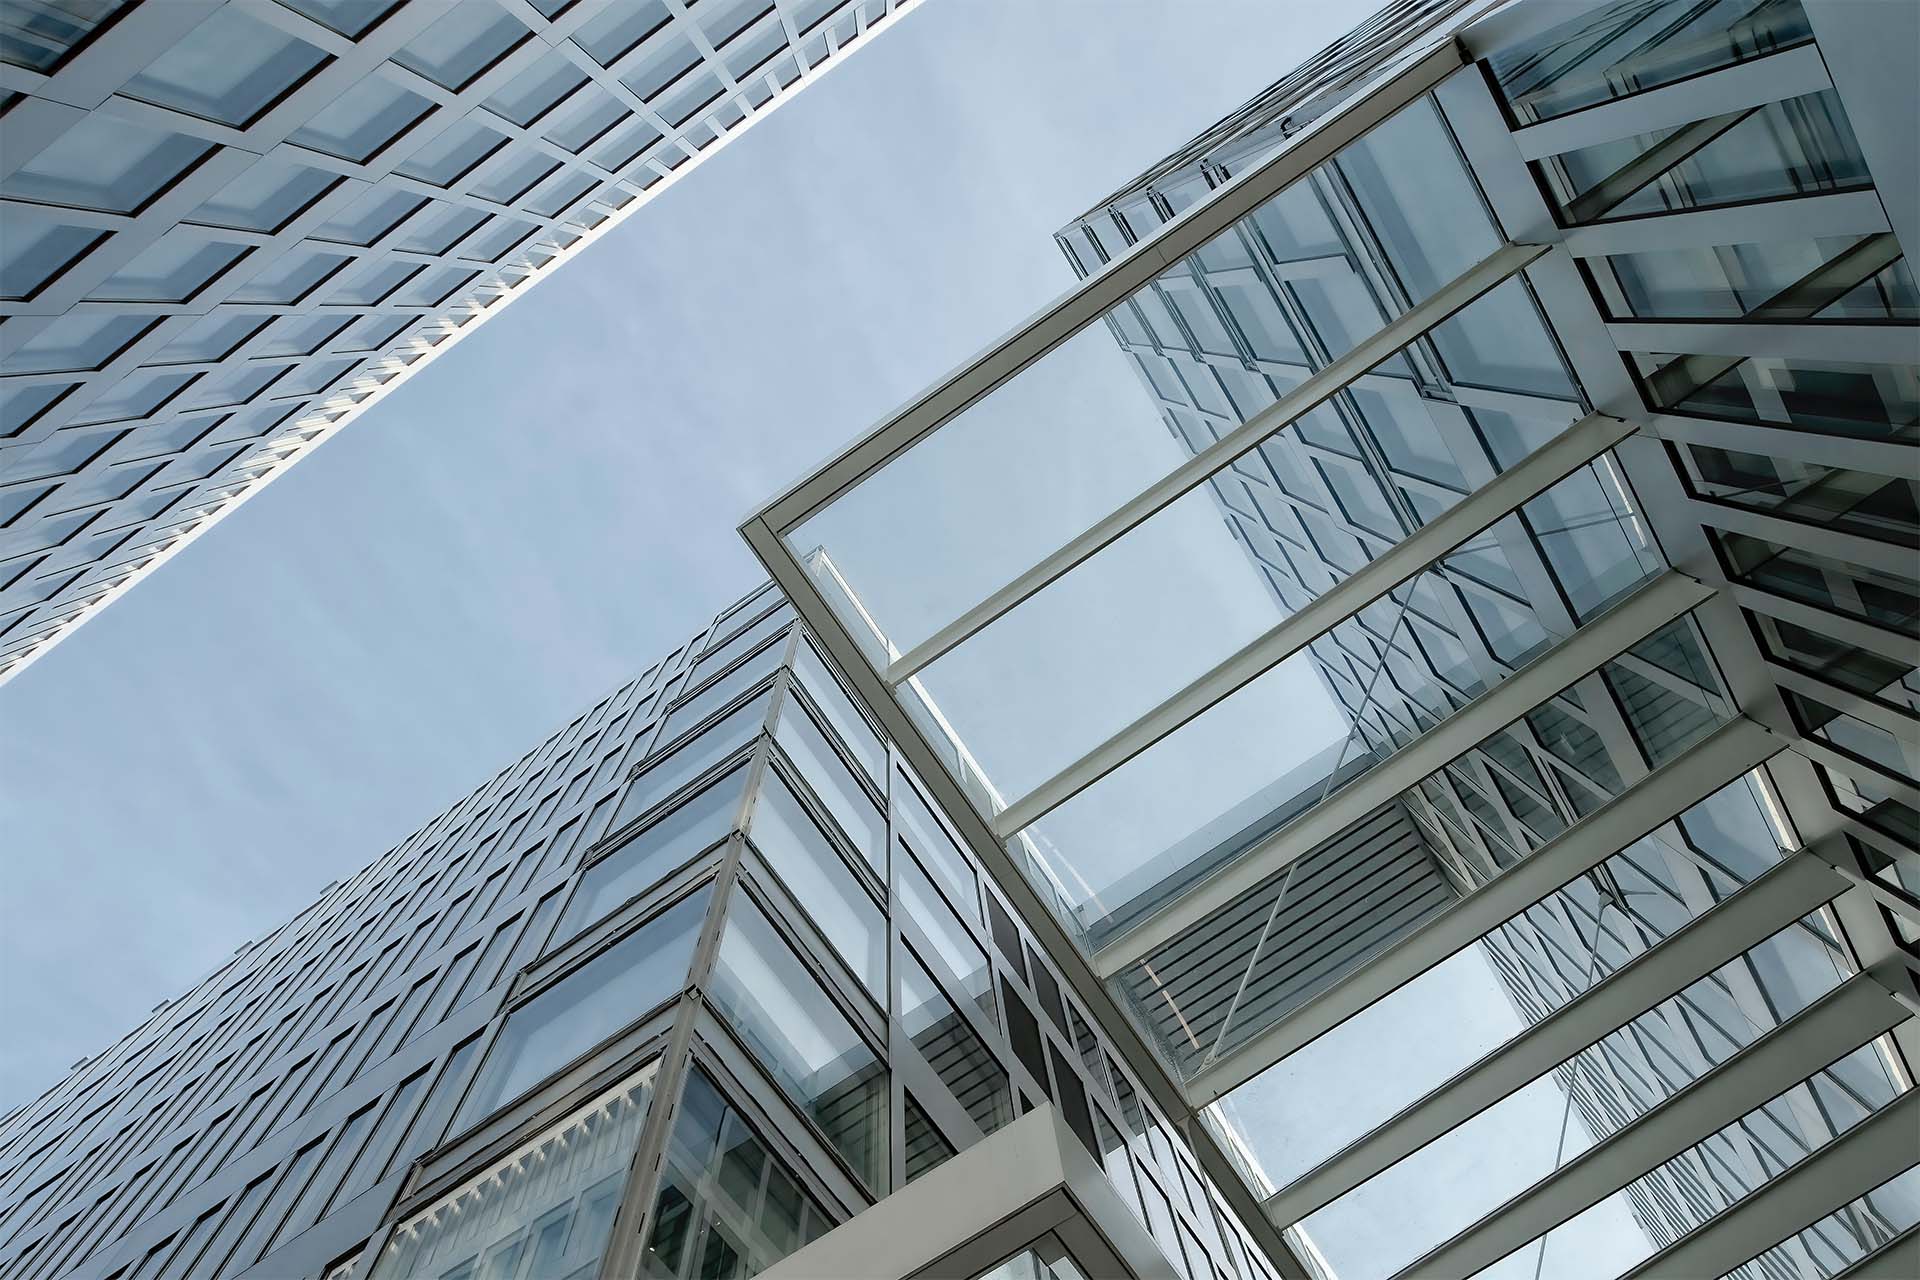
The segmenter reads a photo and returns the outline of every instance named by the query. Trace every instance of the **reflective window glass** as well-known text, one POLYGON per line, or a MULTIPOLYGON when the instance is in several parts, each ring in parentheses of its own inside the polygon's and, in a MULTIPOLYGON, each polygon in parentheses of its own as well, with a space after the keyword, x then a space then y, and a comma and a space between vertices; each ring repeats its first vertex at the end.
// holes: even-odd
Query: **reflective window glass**
POLYGON ((376 74, 366 76, 288 136, 290 142, 358 163, 366 161, 429 112, 433 105, 426 99, 376 74))
POLYGON ((339 178, 323 171, 282 161, 263 159, 256 162, 188 217, 192 221, 268 233, 274 232, 332 188, 339 178))
POLYGON ((839 742, 848 748, 876 786, 883 785, 887 756, 886 747, 827 668, 809 640, 799 647, 794 662, 794 670, 839 742))
POLYGON ((839 1153, 871 1189, 882 1189, 887 1164, 886 1071, 871 1048, 823 991, 759 907, 745 893, 735 892, 708 996, 796 1104, 813 1118, 839 1153))
POLYGON ((487 108, 523 127, 529 126, 556 103, 587 82, 587 76, 559 53, 549 53, 494 92, 484 103, 487 108))
POLYGON ((552 936, 556 946, 648 889, 695 854, 724 838, 733 828, 747 771, 740 768, 684 802, 595 862, 582 874, 580 884, 552 936))
POLYGON ((637 0, 637 2, 609 5, 574 32, 572 40, 603 66, 610 66, 629 50, 669 20, 670 15, 662 0, 637 0))
POLYGON ((117 270, 88 296, 90 300, 162 303, 185 303, 215 276, 247 254, 246 247, 208 240, 201 234, 175 228, 117 270))
POLYGON ((790 702, 782 710, 774 736, 833 817, 841 831, 880 876, 886 874, 885 850, 886 828, 882 814, 829 743, 825 734, 803 708, 790 702))
POLYGON ((240 129, 329 59, 322 51, 260 20, 243 6, 225 6, 175 42, 119 91, 127 95, 240 129))
POLYGON ((468 0, 446 8, 444 15, 411 40, 392 58, 395 62, 456 93, 530 35, 524 25, 489 0, 468 0))
POLYGON ((910 1041, 984 1133, 991 1133, 1014 1118, 1009 1077, 989 1049, 910 951, 902 950, 899 970, 901 1023, 910 1041))
POLYGON ((212 149, 204 140, 160 132, 103 112, 93 112, 80 119, 54 142, 9 176, 7 194, 13 198, 97 209, 109 212, 132 213, 212 149))
POLYGON ((646 811, 747 743, 764 725, 767 698, 759 697, 731 713, 663 760, 649 765, 646 772, 634 781, 623 796, 610 826, 614 827, 646 811))
POLYGON ((685 983, 696 937, 704 919, 710 889, 704 888, 665 910, 514 1010, 506 1020, 460 1110, 455 1130, 465 1130, 541 1082, 565 1065, 678 993, 685 983))
POLYGON ((152 317, 76 312, 58 318, 0 359, 0 373, 36 373, 95 370, 158 322, 152 317))
POLYGON ((972 998, 990 1024, 996 1020, 989 962, 984 950, 958 918, 913 856, 898 858, 900 904, 925 935, 939 963, 960 992, 972 998))
POLYGON ((606 1247, 636 1147, 651 1104, 659 1065, 655 1062, 529 1140, 395 1227, 371 1273, 375 1280, 576 1276, 593 1273, 606 1247))
POLYGON ((825 937, 877 1001, 885 998, 885 920, 879 907, 815 823, 778 770, 769 770, 763 777, 748 830, 749 837, 797 901, 804 915, 825 937))
POLYGON ((98 229, 66 225, 24 206, 0 203, 0 297, 10 300, 24 300, 31 296, 105 234, 98 229))
POLYGON ((652 1280, 703 1280, 754 1275, 832 1228, 831 1220, 786 1164, 760 1140, 738 1109, 729 1104, 705 1071, 697 1064, 690 1070, 675 1120, 640 1273, 652 1280))

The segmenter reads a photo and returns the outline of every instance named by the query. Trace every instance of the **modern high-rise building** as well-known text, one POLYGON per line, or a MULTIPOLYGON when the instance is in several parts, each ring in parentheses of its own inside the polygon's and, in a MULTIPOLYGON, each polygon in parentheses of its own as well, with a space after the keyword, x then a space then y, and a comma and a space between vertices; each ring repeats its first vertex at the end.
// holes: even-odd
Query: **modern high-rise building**
POLYGON ((0 682, 13 674, 513 298, 568 260, 890 23, 907 0, 7 0, 0 4, 0 682))
POLYGON ((1236 1156, 1270 1226, 1305 1233, 1346 1280, 1484 1275, 1811 1277, 1920 1274, 1920 1021, 1920 300, 1903 250, 1920 236, 1913 74, 1920 9, 1865 0, 1637 0, 1520 4, 1398 4, 1061 230, 1083 283, 758 513, 742 530, 866 703, 1025 912, 1049 915, 1158 1049, 1188 1112, 1236 1156))
POLYGON ((1920 307, 1901 252, 1920 224, 1909 65, 1920 9, 1868 0, 1524 0, 1508 5, 1400 2, 1060 233, 1082 282, 756 515, 742 529, 775 582, 0 1123, 0 1274, 25 1280, 512 1280, 637 1276, 1043 1280, 1432 1280, 1476 1276, 1791 1280, 1920 1275, 1920 585, 1920 307))
POLYGON ((761 590, 289 922, 256 942, 0 1126, 0 1272, 14 1280, 453 1277, 541 1280, 580 1276, 744 1277, 764 1270, 922 1176, 943 1205, 973 1194, 988 1220, 926 1224, 893 1243, 935 1257, 981 1245, 975 1231, 1019 1210, 1038 1227, 986 1261, 1031 1245, 1066 1250, 1100 1275, 1170 1276, 1165 1249, 1187 1277, 1303 1275, 1271 1230, 1245 1227, 1169 1115, 1170 1081, 1125 1022, 1075 992, 1076 955, 1050 956, 770 588, 761 590), (989 1179, 978 1163, 939 1168, 966 1148, 1015 1167, 989 1179))

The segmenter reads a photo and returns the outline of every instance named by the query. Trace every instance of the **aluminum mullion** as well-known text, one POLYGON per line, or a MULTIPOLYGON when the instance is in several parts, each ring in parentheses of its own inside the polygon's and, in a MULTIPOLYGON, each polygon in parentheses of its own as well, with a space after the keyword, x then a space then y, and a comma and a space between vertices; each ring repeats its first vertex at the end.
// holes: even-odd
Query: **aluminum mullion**
POLYGON ((878 428, 764 506, 747 523, 763 522, 781 537, 899 452, 1157 277, 1168 266, 1191 253, 1359 137, 1466 65, 1466 57, 1456 41, 1449 39, 1416 54, 1401 56, 1373 78, 1368 89, 1311 123, 1274 156, 1210 193, 1209 199, 1159 229, 1152 238, 1134 246, 925 393, 878 428))
POLYGON ((1785 744, 1753 720, 1736 719, 1649 775, 1419 930, 1346 975, 1339 982, 1187 1082, 1187 1094, 1195 1107, 1209 1104, 1483 936, 1664 823, 1773 756, 1785 744))
MULTIPOLYGON (((1675 1158, 1907 1018, 1907 1012, 1871 974, 1855 976, 1663 1102, 1403 1269, 1393 1280, 1466 1280, 1675 1158)), ((1693 1261, 1677 1265, 1661 1255, 1631 1275, 1718 1275, 1777 1242, 1778 1236, 1747 1250, 1724 1267, 1693 1261)), ((1882 1182, 1884 1177, 1856 1187, 1847 1182, 1835 1209, 1882 1182)), ((1879 1114, 1900 1114, 1899 1108, 1920 1105, 1920 1095, 1911 1093, 1879 1114)), ((1710 1234, 1727 1220, 1724 1216, 1700 1234, 1710 1234)))
POLYGON ((1631 433, 1635 424, 1596 413, 1580 420, 1552 441, 1356 571, 1010 805, 994 819, 995 834, 1005 839, 1027 826, 1224 699, 1304 649, 1310 641, 1337 626, 1437 562, 1631 433))
POLYGON ((1778 932, 1845 889, 1845 878, 1818 858, 1795 854, 1631 961, 1293 1182, 1266 1200, 1266 1209, 1276 1222, 1296 1222, 1578 1054, 1778 932))
MULTIPOLYGON (((1920 1091, 1910 1091, 1842 1134, 1712 1220, 1628 1273, 1622 1280, 1657 1280, 1660 1276, 1722 1276, 1910 1168, 1918 1154, 1913 1134, 1920 1121, 1920 1091)), ((1853 1271, 1844 1274, 1888 1274, 1908 1278, 1914 1271, 1853 1271)))
POLYGON ((884 678, 896 686, 1181 497, 1194 490, 1275 433, 1331 398, 1362 374, 1403 349, 1547 253, 1551 246, 1508 243, 1464 272, 1424 302, 1391 321, 1249 420, 1190 458, 890 664, 884 678))
POLYGON ((1105 945, 1092 957, 1096 971, 1107 978, 1141 959, 1383 803, 1400 794, 1663 625, 1691 610, 1711 595, 1710 589, 1671 569, 1639 587, 1630 596, 1350 783, 1258 842, 1239 857, 1105 945))

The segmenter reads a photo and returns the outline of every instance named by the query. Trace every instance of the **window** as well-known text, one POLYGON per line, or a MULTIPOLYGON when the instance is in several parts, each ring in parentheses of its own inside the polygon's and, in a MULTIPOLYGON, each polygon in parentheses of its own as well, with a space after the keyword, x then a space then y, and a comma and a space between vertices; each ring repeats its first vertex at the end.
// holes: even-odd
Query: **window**
POLYGON ((704 888, 673 905, 510 1013, 463 1105, 455 1130, 464 1130, 522 1094, 576 1058, 678 993, 685 983, 695 941, 704 918, 709 892, 704 888))
POLYGON ((283 32, 247 12, 245 6, 229 6, 219 10, 184 37, 174 43, 121 89, 125 95, 241 129, 328 59, 322 51, 283 32))
POLYGON ((885 920, 878 906, 817 825, 780 773, 769 769, 761 785, 749 827, 749 837, 811 920, 877 1001, 885 998, 885 920))
POLYGON ((377 75, 366 76, 288 137, 292 143, 358 163, 365 162, 431 110, 431 102, 377 75))
POLYGON ((737 769, 656 821, 588 868, 555 933, 556 945, 568 939, 621 904, 639 895, 696 853, 720 841, 733 829, 747 770, 737 769))
POLYGON ((825 733, 802 707, 791 703, 784 707, 775 730, 775 739, 821 800, 844 835, 879 875, 886 876, 885 848, 886 826, 879 810, 832 747, 825 733))
POLYGON ((763 696, 733 712, 659 763, 654 764, 630 785, 624 794, 610 826, 616 828, 628 820, 649 810, 746 743, 765 724, 766 700, 763 696))
POLYGON ((371 1273, 378 1280, 398 1280, 402 1277, 556 1277, 591 1273, 605 1250, 631 1161, 652 1099, 657 1061, 527 1142, 394 1229, 371 1273))
POLYGON ((445 14, 394 55, 395 62, 456 93, 528 36, 527 28, 503 10, 486 0, 473 0, 469 3, 448 7, 445 14))
POLYGON ((966 1110, 983 1133, 991 1133, 1012 1119, 1011 1091, 1007 1075, 988 1048, 910 950, 902 950, 900 970, 900 1017, 909 1040, 966 1110))
POLYGON ((781 1160, 771 1152, 697 1064, 690 1071, 674 1126, 641 1269, 646 1277, 747 1277, 758 1273, 828 1231, 834 1224, 781 1160))
POLYGON ((886 1074, 874 1051, 827 996, 755 902, 741 891, 732 902, 709 993, 712 1003, 741 1036, 795 1104, 813 1118, 835 1148, 871 1189, 883 1189, 886 1163, 886 1074))

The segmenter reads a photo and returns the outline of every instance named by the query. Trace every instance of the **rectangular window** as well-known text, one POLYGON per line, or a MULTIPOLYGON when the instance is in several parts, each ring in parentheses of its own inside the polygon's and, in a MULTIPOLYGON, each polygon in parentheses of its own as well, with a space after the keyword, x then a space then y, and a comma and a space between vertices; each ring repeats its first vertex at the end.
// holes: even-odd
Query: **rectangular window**
POLYGON ((811 1116, 845 1160, 872 1189, 883 1189, 886 1164, 886 1073, 876 1054, 810 975, 761 909, 743 892, 734 899, 708 994, 713 1003, 799 1108, 811 1116))
POLYGON ((467 1129, 675 995, 685 984, 694 945, 705 915, 710 890, 705 888, 679 901, 510 1013, 461 1109, 456 1129, 467 1129))
POLYGON ((1013 1118, 1009 1078, 983 1041, 944 994, 915 955, 903 949, 900 969, 901 1021, 911 1042, 984 1133, 990 1134, 1013 1118))
POLYGON ((620 905, 635 898, 697 854, 724 839, 733 830, 747 771, 740 767, 657 820, 588 868, 582 875, 579 886, 554 934, 556 947, 620 905))
POLYGON ((816 926, 877 1001, 885 997, 885 919, 878 905, 818 826, 779 771, 768 770, 761 785, 749 827, 749 838, 798 902, 807 918, 816 926))
POLYGON ((771 1153, 698 1065, 691 1069, 674 1126, 641 1270, 648 1278, 752 1277, 829 1230, 834 1223, 778 1157, 771 1153))
POLYGON ((651 1102, 657 1061, 532 1139, 395 1228, 372 1272, 376 1280, 396 1280, 400 1277, 553 1277, 592 1274, 606 1247, 632 1159, 651 1102))
POLYGON ((733 712, 665 759, 653 764, 628 787, 609 825, 613 829, 652 808, 749 741, 764 726, 767 699, 762 697, 733 712))
POLYGON ((774 737, 819 797, 846 838, 884 878, 886 871, 885 854, 886 824, 882 814, 829 743, 827 735, 804 709, 790 702, 782 710, 774 737))

